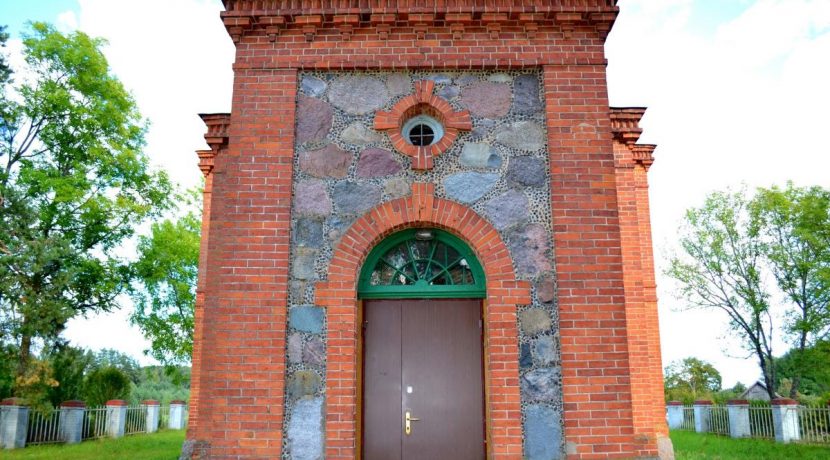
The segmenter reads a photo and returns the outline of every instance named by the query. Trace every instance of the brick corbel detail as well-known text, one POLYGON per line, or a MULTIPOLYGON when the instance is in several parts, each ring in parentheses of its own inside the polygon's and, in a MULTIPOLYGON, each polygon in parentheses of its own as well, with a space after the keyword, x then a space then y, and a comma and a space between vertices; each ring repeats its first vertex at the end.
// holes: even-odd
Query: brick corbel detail
POLYGON ((563 37, 568 40, 572 38, 577 24, 583 21, 583 14, 576 12, 562 12, 560 13, 555 13, 554 17, 555 21, 559 26, 563 34, 563 37))
POLYGON ((360 24, 360 20, 358 15, 335 15, 333 18, 335 26, 340 30, 341 38, 344 41, 349 41, 356 26, 360 24))
POLYGON ((254 24, 254 20, 253 16, 227 16, 222 18, 224 24, 229 35, 234 43, 238 43, 246 31, 254 24))
POLYGON ((473 20, 472 14, 468 13, 447 13, 445 16, 445 22, 450 25, 450 30, 453 36, 453 39, 458 40, 462 39, 466 30, 467 25, 471 24, 473 20))
POLYGON ((452 233, 466 242, 475 253, 485 270, 487 293, 484 313, 486 374, 485 383, 487 428, 492 449, 488 458, 501 459, 522 458, 522 444, 520 390, 519 385, 517 307, 531 303, 531 282, 516 279, 509 251, 497 230, 485 219, 466 206, 434 196, 435 185, 430 183, 413 183, 411 196, 383 203, 360 217, 344 234, 335 248, 328 270, 328 279, 316 284, 315 304, 327 309, 328 332, 325 425, 326 459, 355 459, 360 428, 355 417, 359 410, 357 353, 359 337, 357 287, 359 273, 368 253, 389 234, 408 228, 439 228, 452 233))
POLYGON ((301 29, 306 41, 309 42, 313 41, 316 35, 318 27, 322 24, 322 16, 318 15, 301 15, 294 18, 295 23, 300 26, 301 29))
POLYGON ((378 111, 375 116, 374 129, 380 131, 387 131, 393 145, 399 152, 412 157, 412 169, 417 170, 427 170, 432 169, 434 156, 441 154, 449 148, 458 136, 460 131, 468 131, 472 129, 472 123, 469 111, 454 111, 451 105, 445 99, 433 94, 435 82, 430 80, 422 80, 415 83, 415 89, 414 93, 403 98, 388 111, 378 111), (404 137, 402 130, 404 123, 411 118, 420 114, 426 114, 432 116, 444 126, 444 134, 440 141, 430 146, 416 146, 409 143, 404 137))
POLYGON ((285 17, 281 16, 263 16, 258 19, 257 23, 265 27, 265 31, 270 42, 275 42, 281 31, 285 27, 286 23, 285 17))

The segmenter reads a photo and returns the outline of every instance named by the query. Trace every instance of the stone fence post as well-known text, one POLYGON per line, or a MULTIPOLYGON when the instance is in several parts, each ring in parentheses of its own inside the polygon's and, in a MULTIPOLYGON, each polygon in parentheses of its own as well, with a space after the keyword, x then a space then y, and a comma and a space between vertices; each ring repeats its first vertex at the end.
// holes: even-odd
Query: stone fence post
POLYGON ((682 428, 684 417, 683 410, 683 406, 682 402, 678 401, 669 401, 667 404, 667 420, 669 429, 678 429, 682 428))
POLYGON ((158 431, 160 410, 159 401, 153 400, 146 400, 142 402, 146 409, 146 433, 153 433, 158 431))
POLYGON ((800 431, 798 415, 798 403, 794 400, 787 398, 777 398, 771 401, 772 407, 773 422, 776 442, 787 443, 800 440, 800 431))
POLYGON ((127 405, 124 400, 111 400, 106 403, 107 410, 106 423, 106 430, 107 436, 114 438, 119 438, 124 436, 125 431, 126 413, 127 405))
POLYGON ((727 402, 727 406, 730 434, 731 438, 740 438, 751 437, 751 433, 749 411, 750 406, 748 400, 731 400, 727 402))
POLYGON ((185 428, 184 418, 184 414, 185 402, 180 400, 174 400, 170 402, 170 410, 168 420, 168 428, 178 430, 185 428))
POLYGON ((706 400, 699 400, 694 402, 693 406, 695 422, 695 431, 699 433, 705 433, 710 431, 711 419, 711 406, 713 405, 712 401, 706 400))
POLYGON ((27 434, 29 410, 21 398, 7 398, 0 401, 0 448, 5 449, 25 448, 27 434))
POLYGON ((70 444, 81 443, 83 436, 82 437, 84 413, 86 409, 84 401, 74 400, 62 402, 60 408, 59 431, 64 442, 70 444))

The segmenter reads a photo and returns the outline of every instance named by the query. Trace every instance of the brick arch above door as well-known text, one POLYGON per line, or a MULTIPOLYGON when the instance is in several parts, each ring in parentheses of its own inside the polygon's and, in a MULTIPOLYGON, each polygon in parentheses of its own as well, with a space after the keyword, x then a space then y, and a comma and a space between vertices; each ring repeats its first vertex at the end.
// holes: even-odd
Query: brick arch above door
POLYGON ((341 238, 334 251, 328 270, 328 280, 317 282, 315 304, 327 308, 328 334, 325 425, 326 459, 354 459, 359 444, 357 418, 359 409, 358 364, 357 358, 359 336, 357 286, 359 273, 367 256, 374 247, 388 235, 406 228, 429 227, 447 231, 462 239, 475 253, 483 267, 487 282, 484 316, 485 338, 485 356, 489 366, 485 379, 488 434, 493 458, 516 458, 522 455, 522 429, 519 380, 517 306, 531 303, 531 286, 529 281, 517 280, 508 248, 495 228, 475 211, 461 204, 434 196, 434 184, 414 183, 410 196, 387 202, 372 209, 357 220, 341 238))

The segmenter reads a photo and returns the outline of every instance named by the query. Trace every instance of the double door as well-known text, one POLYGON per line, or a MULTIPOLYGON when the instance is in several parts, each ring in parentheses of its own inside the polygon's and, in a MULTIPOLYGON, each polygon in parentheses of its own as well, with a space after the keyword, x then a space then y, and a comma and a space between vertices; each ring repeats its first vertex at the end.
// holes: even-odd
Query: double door
POLYGON ((485 430, 482 385, 483 372, 480 300, 470 299, 436 300, 369 300, 364 303, 363 456, 364 460, 482 460, 485 456, 485 430))

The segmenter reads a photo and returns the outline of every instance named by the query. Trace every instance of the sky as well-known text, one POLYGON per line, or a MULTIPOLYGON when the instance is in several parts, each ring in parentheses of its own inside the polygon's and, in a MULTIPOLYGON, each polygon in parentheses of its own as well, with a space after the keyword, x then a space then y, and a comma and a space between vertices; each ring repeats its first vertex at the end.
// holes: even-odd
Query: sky
MULTIPOLYGON (((674 295, 674 285, 661 273, 676 244, 674 239, 686 208, 700 205, 708 192, 744 185, 749 188, 785 184, 788 179, 799 185, 819 185, 830 189, 830 153, 827 141, 830 95, 830 0, 619 0, 621 12, 607 42, 609 98, 612 106, 647 106, 641 142, 658 144, 655 163, 649 173, 651 210, 657 272, 663 365, 692 355, 712 363, 721 372, 726 388, 739 381, 749 385, 759 377, 758 367, 724 326, 725 318, 716 312, 686 311, 674 295)), ((204 149, 204 126, 196 113, 230 112, 233 46, 219 19, 220 0, 46 0, 30 1, 0 0, 0 23, 10 25, 12 52, 20 49, 18 33, 27 19, 54 22, 63 32, 77 29, 109 40, 104 50, 114 72, 134 95, 143 115, 151 121, 146 151, 156 167, 167 169, 173 180, 187 188, 200 181, 195 150, 204 149)), ((149 344, 128 321, 128 308, 114 313, 73 320, 64 335, 74 344, 94 349, 114 348, 135 356, 145 365, 154 362, 141 354, 149 344)), ((783 353, 787 346, 779 339, 777 349, 783 353)))

